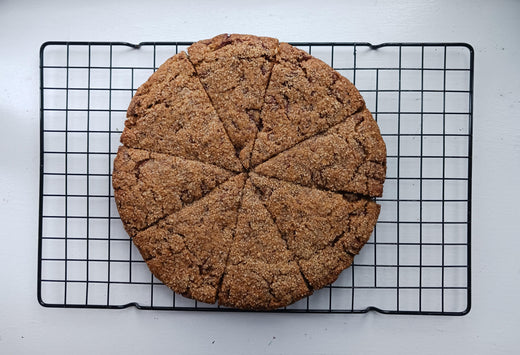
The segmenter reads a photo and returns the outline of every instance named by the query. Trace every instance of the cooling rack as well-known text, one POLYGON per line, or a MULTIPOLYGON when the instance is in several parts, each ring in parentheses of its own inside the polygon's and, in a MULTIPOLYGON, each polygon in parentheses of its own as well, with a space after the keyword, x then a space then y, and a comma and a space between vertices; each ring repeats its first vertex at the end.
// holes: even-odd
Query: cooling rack
MULTIPOLYGON (((382 207, 379 221, 369 241, 356 258, 352 267, 344 271, 335 283, 290 306, 274 312, 361 313, 371 311, 396 314, 460 315, 468 313, 471 305, 471 208, 472 116, 474 53, 470 45, 463 43, 387 43, 376 45, 368 43, 291 43, 328 63, 357 86, 378 123, 387 146, 388 171, 383 196, 377 200, 382 207)), ((46 42, 40 48, 40 194, 39 203, 38 300, 44 307, 121 308, 132 306, 142 309, 232 311, 228 309, 191 300, 172 292, 151 274, 123 228, 116 209, 111 184, 112 163, 116 153, 127 107, 136 89, 169 57, 187 48, 192 42, 149 42, 138 44, 118 42, 46 42)))

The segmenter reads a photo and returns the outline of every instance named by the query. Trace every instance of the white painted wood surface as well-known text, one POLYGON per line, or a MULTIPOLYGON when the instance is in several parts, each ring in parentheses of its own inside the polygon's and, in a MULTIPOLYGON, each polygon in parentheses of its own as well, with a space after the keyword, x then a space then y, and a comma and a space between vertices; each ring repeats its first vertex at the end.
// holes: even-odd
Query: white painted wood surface
POLYGON ((520 246, 519 228, 520 170, 520 1, 358 1, 353 3, 328 1, 187 1, 112 1, 86 1, 75 4, 69 1, 4 1, 0 2, 0 211, 3 227, 0 232, 0 354, 65 354, 169 352, 182 353, 299 353, 340 354, 345 353, 434 354, 445 353, 474 354, 514 354, 520 349, 519 331, 520 267, 518 261, 520 246), (36 299, 39 137, 39 89, 38 52, 40 44, 48 40, 167 41, 207 38, 222 32, 252 33, 273 36, 285 41, 368 41, 374 43, 390 41, 467 41, 475 47, 473 210, 473 307, 468 316, 460 317, 390 316, 371 313, 364 315, 338 315, 165 312, 126 310, 47 309, 40 306, 36 299))

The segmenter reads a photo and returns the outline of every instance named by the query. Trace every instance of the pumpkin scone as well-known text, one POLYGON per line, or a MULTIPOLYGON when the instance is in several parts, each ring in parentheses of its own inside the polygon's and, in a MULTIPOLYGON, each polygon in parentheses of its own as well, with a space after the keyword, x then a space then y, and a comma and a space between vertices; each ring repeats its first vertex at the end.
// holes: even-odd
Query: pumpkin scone
POLYGON ((355 86, 326 64, 301 50, 272 38, 226 34, 198 42, 166 61, 137 91, 130 104, 112 176, 115 200, 124 226, 153 274, 175 292, 198 301, 247 310, 270 310, 287 306, 334 282, 342 271, 350 266, 374 229, 381 208, 373 199, 382 195, 386 169, 386 148, 376 123, 355 86))

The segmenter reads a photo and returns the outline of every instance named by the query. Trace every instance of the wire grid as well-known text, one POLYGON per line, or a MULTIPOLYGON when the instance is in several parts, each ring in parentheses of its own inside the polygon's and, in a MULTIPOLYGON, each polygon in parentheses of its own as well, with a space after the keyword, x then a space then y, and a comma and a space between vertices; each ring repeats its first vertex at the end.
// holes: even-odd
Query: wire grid
MULTIPOLYGON (((376 199, 382 206, 380 217, 373 234, 350 268, 344 271, 335 283, 292 305, 276 312, 324 312, 357 313, 375 310, 383 313, 464 315, 470 310, 471 279, 470 238, 473 66, 473 49, 465 43, 389 43, 374 46, 368 43, 292 43, 333 66, 357 86, 378 123, 387 146, 388 169, 383 198, 376 199)), ((169 57, 187 48, 191 42, 131 44, 127 43, 47 42, 41 46, 41 157, 38 298, 41 305, 55 307, 122 308, 132 306, 144 309, 189 310, 231 310, 187 299, 172 292, 152 275, 123 228, 116 209, 111 182, 112 165, 124 124, 126 109, 136 89, 169 57)))

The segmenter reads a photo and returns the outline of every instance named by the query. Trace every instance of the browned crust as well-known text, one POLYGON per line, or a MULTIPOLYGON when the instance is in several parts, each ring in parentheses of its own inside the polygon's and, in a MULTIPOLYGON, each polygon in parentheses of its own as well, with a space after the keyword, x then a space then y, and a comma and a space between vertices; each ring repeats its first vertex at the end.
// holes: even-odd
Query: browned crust
POLYGON ((199 41, 192 45, 188 50, 189 55, 192 62, 197 65, 204 61, 208 61, 223 57, 221 53, 226 53, 226 56, 231 56, 239 58, 252 58, 264 56, 273 57, 277 53, 279 44, 278 40, 274 38, 242 34, 221 34, 212 38, 199 41))
POLYGON ((202 197, 233 176, 232 172, 212 165, 163 154, 121 146, 115 159, 112 180, 119 213, 129 234, 134 235, 136 231, 143 229, 169 214, 177 211, 188 204, 202 197))
POLYGON ((218 187, 209 194, 177 212, 168 216, 155 225, 139 233, 133 238, 133 242, 138 248, 153 274, 171 289, 185 296, 209 303, 215 303, 217 296, 217 290, 224 272, 228 253, 233 239, 233 232, 236 225, 240 196, 245 180, 245 174, 239 174, 218 187))
POLYGON ((211 39, 198 42, 188 49, 190 56, 183 52, 169 59, 137 91, 129 107, 120 149, 114 163, 113 182, 116 202, 124 225, 154 275, 176 292, 200 301, 244 309, 273 309, 290 304, 336 280, 340 272, 351 265, 353 258, 367 241, 377 221, 380 207, 368 197, 381 196, 386 168, 386 149, 378 128, 358 91, 350 82, 324 63, 304 52, 272 38, 243 35, 221 35, 211 39))
POLYGON ((253 149, 251 165, 254 166, 312 136, 322 132, 343 121, 349 116, 360 110, 364 107, 364 101, 356 88, 345 78, 325 63, 296 48, 284 43, 280 43, 280 62, 274 65, 265 98, 265 103, 261 115, 262 128, 258 135, 253 149))
POLYGON ((186 53, 182 52, 169 59, 138 89, 129 106, 124 130, 121 136, 121 142, 127 147, 144 149, 214 164, 230 170, 240 171, 242 167, 228 136, 201 84, 192 65, 188 59, 186 53))
POLYGON ((369 199, 356 199, 352 201, 345 198, 340 194, 313 189, 274 179, 260 176, 251 172, 250 179, 258 190, 264 203, 287 242, 288 247, 294 254, 297 259, 303 274, 313 289, 318 289, 335 281, 341 272, 351 264, 353 258, 368 240, 377 221, 380 209, 379 205, 369 199))
POLYGON ((199 41, 188 48, 190 59, 196 69, 198 77, 211 100, 244 166, 248 169, 251 153, 260 122, 260 112, 264 102, 264 96, 278 50, 278 40, 273 38, 234 34, 230 35, 224 34, 208 40, 199 41))
POLYGON ((277 155, 255 168, 254 171, 260 174, 273 177, 311 187, 315 187, 333 191, 341 191, 375 197, 382 195, 386 171, 386 149, 377 125, 369 111, 365 109, 360 112, 351 116, 343 122, 332 127, 322 134, 312 137, 277 155))
POLYGON ((233 245, 230 252, 226 272, 219 295, 219 304, 226 306, 230 306, 243 309, 260 309, 267 310, 279 308, 292 303, 308 295, 310 291, 306 285, 294 256, 287 248, 286 243, 268 212, 258 196, 252 184, 248 179, 244 188, 233 245))

